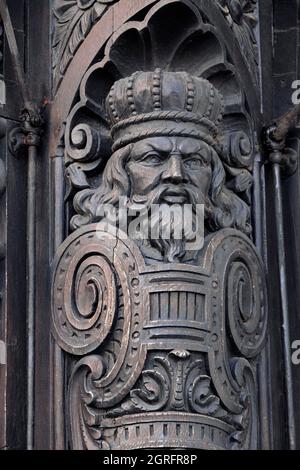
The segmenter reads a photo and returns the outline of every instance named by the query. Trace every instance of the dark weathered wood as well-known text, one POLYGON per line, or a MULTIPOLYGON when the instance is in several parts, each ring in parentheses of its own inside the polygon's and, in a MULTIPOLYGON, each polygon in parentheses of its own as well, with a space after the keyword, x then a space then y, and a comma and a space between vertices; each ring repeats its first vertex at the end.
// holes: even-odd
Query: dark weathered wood
MULTIPOLYGON (((295 157, 299 152, 299 135, 287 119, 277 122, 291 107, 291 82, 299 77, 299 5, 297 0, 57 0, 7 0, 31 98, 20 133, 20 114, 24 99, 8 46, 4 40, 4 60, 0 64, 0 80, 5 79, 6 99, 0 113, 0 447, 45 449, 54 448, 133 449, 138 447, 215 448, 287 448, 300 445, 299 366, 289 366, 289 342, 300 339, 299 292, 299 170, 295 157), (192 253, 186 248, 189 241, 150 237, 145 241, 123 240, 120 233, 110 237, 95 224, 106 220, 100 213, 101 205, 108 200, 116 205, 119 194, 139 202, 152 200, 166 205, 203 202, 206 210, 204 246, 192 253), (33 111, 42 107, 46 124, 39 151, 33 150, 34 172, 29 175, 26 154, 32 137, 33 111), (274 124, 268 135, 274 145, 269 163, 270 144, 262 149, 260 137, 262 128, 274 124), (29 339, 25 305, 30 305, 36 334, 29 339), (275 200, 272 164, 276 167, 277 187, 282 185, 282 198, 275 200), (268 342, 264 351, 267 303, 270 314, 268 342), (26 209, 27 199, 36 183, 36 196, 26 209), (295 405, 295 437, 292 432, 291 405, 295 405), (35 270, 36 280, 26 292, 26 284, 35 270), (20 148, 19 160, 9 154, 9 149, 20 148), (26 227, 26 220, 34 215, 36 205, 36 223, 26 227), (36 231, 36 247, 25 245, 36 231), (279 259, 285 250, 285 277, 279 259), (220 95, 225 103, 221 113, 220 95), (284 311, 284 332, 281 336, 284 311)), ((175 216, 173 230, 178 226, 182 216, 175 216)), ((3 47, 0 28, 0 55, 3 47)))
MULTIPOLYGON (((19 114, 20 95, 18 90, 7 43, 4 38, 4 51, 2 68, 6 90, 6 103, 1 108, 1 160, 2 164, 1 187, 1 284, 1 302, 0 327, 4 364, 0 365, 1 382, 0 403, 1 412, 0 425, 0 441, 3 448, 26 449, 26 313, 25 308, 26 288, 26 176, 27 166, 26 161, 19 161, 12 157, 8 147, 8 135, 11 128, 18 124, 19 114), (19 199, 20 194, 24 195, 19 199)), ((24 36, 24 2, 20 1, 15 7, 13 22, 14 28, 18 29, 17 38, 23 57, 24 36)), ((11 0, 8 4, 11 8, 11 0)))
MULTIPOLYGON (((49 295, 50 273, 52 233, 50 227, 50 209, 51 195, 49 174, 51 162, 49 158, 49 150, 48 146, 49 136, 49 130, 46 123, 41 144, 38 150, 36 160, 36 171, 37 175, 36 188, 36 288, 35 295, 36 299, 35 320, 35 379, 34 402, 35 406, 34 412, 35 416, 34 425, 34 448, 39 449, 48 449, 52 447, 52 419, 53 413, 52 390, 53 378, 50 364, 52 360, 51 353, 51 338, 49 334, 49 295)), ((30 86, 30 91, 35 103, 43 109, 44 119, 48 123, 48 107, 51 97, 50 48, 50 19, 51 7, 50 2, 34 2, 30 1, 27 6, 28 44, 29 53, 27 58, 28 82, 30 86)))
MULTIPOLYGON (((124 23, 122 35, 116 34, 105 49, 102 61, 87 70, 82 81, 80 99, 75 101, 66 121, 65 146, 67 219, 75 232, 59 248, 55 262, 52 294, 53 332, 58 343, 67 353, 78 356, 94 353, 73 365, 67 402, 71 419, 71 444, 73 448, 132 448, 149 446, 215 448, 254 448, 258 447, 259 416, 255 410, 247 426, 242 425, 248 405, 225 391, 231 380, 241 382, 233 372, 230 380, 225 374, 228 354, 236 365, 247 358, 250 367, 245 384, 254 407, 254 390, 259 391, 256 379, 250 377, 257 364, 251 359, 258 354, 264 341, 266 318, 260 302, 265 302, 264 279, 254 246, 245 243, 252 230, 250 216, 254 141, 253 126, 261 123, 258 105, 256 73, 249 74, 257 64, 256 45, 251 17, 256 3, 248 10, 236 9, 231 2, 157 2, 140 23, 124 23), (131 201, 163 202, 167 204, 204 203, 207 213, 205 226, 206 248, 191 255, 186 248, 187 239, 176 242, 148 237, 147 243, 130 241, 121 242, 102 231, 98 244, 96 226, 91 224, 102 220, 99 210, 106 200, 117 206, 118 196, 127 196, 131 201), (247 342, 239 314, 255 323, 256 336, 247 342), (85 371, 90 371, 97 382, 90 384, 91 402, 87 402, 82 389, 85 371), (198 435, 200 423, 204 426, 225 426, 223 435, 198 435), (208 391, 209 410, 196 398, 194 386, 208 391), (243 83, 238 82, 224 51, 229 50, 234 65, 243 77, 243 83), (231 266, 229 253, 235 254, 234 237, 240 242, 239 257, 231 266), (240 428, 228 428, 228 411, 233 421, 241 420, 240 428), (227 311, 229 325, 226 338, 223 307, 227 311), (203 25, 200 13, 205 13, 211 26, 203 25), (244 98, 251 113, 251 126, 245 111, 244 98), (209 350, 207 368, 199 367, 209 350), (209 283, 200 280, 204 273, 211 273, 209 283), (200 339, 194 344, 188 325, 200 339), (188 165, 193 153, 197 164, 195 168, 188 165), (130 55, 131 47, 138 47, 133 61, 130 55), (178 431, 172 430, 165 417, 169 417, 178 431), (199 376, 195 383, 189 382, 189 374, 199 376), (183 413, 190 413, 186 424, 182 421, 183 413), (223 232, 225 227, 235 228, 236 232, 223 232), (218 349, 218 366, 212 358, 218 349), (243 282, 252 289, 251 294, 242 286, 243 282), (160 28, 167 20, 168 31, 160 28), (234 343, 225 353, 231 337, 234 343), (201 80, 195 76, 203 76, 212 82, 201 80), (147 420, 155 420, 148 430, 147 420), (224 92, 224 110, 220 101, 224 92), (219 299, 226 297, 226 307, 219 299), (155 68, 152 72, 135 72, 155 68), (219 253, 218 243, 225 247, 219 253), (200 327, 201 323, 209 322, 205 328, 200 327), (150 36, 145 44, 146 30, 150 36)), ((53 107, 52 124, 57 133, 60 128, 59 120, 68 112, 71 101, 71 89, 83 74, 102 24, 113 29, 124 13, 125 2, 120 1, 107 11, 83 43, 68 66, 53 107), (115 24, 110 23, 109 12, 114 10, 115 24)), ((258 198, 255 209, 261 210, 258 198)))
MULTIPOLYGON (((15 120, 19 120, 20 116, 20 104, 22 101, 22 94, 18 84, 17 78, 14 71, 13 62, 7 42, 5 41, 4 67, 5 73, 6 101, 5 106, 1 109, 1 114, 9 119, 15 120)), ((24 16, 25 4, 25 0, 20 0, 18 3, 13 0, 8 0, 7 4, 10 12, 13 11, 12 21, 20 55, 21 61, 25 61, 25 44, 24 40, 25 28, 25 20, 24 16)))
POLYGON ((7 155, 8 167, 7 177, 9 182, 7 189, 8 197, 8 224, 7 247, 7 283, 6 287, 7 303, 7 375, 8 379, 7 390, 7 447, 15 449, 26 449, 26 403, 27 399, 26 388, 26 304, 26 267, 26 198, 21 201, 14 196, 20 192, 26 195, 26 180, 27 162, 14 159, 9 152, 7 155))

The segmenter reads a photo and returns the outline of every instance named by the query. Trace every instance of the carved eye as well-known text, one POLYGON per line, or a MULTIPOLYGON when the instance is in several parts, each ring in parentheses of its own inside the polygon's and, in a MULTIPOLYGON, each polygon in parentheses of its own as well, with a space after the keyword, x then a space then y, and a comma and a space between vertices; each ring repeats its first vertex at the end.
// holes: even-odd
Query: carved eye
POLYGON ((208 166, 208 161, 199 155, 196 156, 192 157, 191 157, 185 160, 184 163, 184 164, 187 168, 196 170, 201 168, 204 167, 208 166))
POLYGON ((160 155, 157 153, 150 153, 148 154, 147 154, 140 160, 143 164, 151 166, 152 165, 158 165, 162 163, 162 159, 160 155))

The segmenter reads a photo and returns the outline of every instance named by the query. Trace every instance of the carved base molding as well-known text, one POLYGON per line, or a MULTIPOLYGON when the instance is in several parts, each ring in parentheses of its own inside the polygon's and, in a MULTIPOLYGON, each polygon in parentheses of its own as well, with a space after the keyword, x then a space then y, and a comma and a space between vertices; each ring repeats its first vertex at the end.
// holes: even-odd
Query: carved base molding
POLYGON ((103 423, 105 427, 103 434, 103 438, 108 442, 111 449, 121 449, 128 450, 152 448, 172 448, 218 450, 222 450, 227 447, 230 437, 235 431, 234 427, 214 418, 189 413, 154 413, 150 414, 133 415, 120 419, 103 423))

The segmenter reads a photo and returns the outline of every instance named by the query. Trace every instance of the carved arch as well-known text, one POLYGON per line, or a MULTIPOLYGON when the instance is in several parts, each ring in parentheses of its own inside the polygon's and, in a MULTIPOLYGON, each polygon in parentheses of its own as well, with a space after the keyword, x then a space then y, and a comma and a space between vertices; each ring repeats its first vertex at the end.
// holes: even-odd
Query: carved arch
MULTIPOLYGON (((54 91, 54 99, 51 114, 51 125, 53 133, 50 143, 50 153, 54 155, 60 138, 62 123, 66 121, 79 88, 83 77, 89 68, 95 61, 99 62, 99 54, 111 37, 130 20, 146 13, 152 5, 156 5, 159 0, 145 0, 141 2, 137 0, 120 0, 102 12, 91 30, 92 23, 85 31, 86 35, 81 34, 80 38, 75 49, 76 53, 72 52, 58 89, 54 91)), ((252 117, 258 125, 260 121, 259 112, 259 93, 256 81, 253 74, 252 62, 246 61, 243 52, 248 44, 248 55, 252 57, 252 61, 257 62, 257 55, 253 30, 254 6, 257 1, 251 0, 252 6, 248 13, 243 11, 237 19, 225 4, 230 3, 225 0, 219 0, 215 2, 204 0, 200 2, 188 0, 189 7, 202 11, 210 23, 216 25, 221 43, 225 45, 225 49, 230 53, 231 61, 236 67, 238 78, 242 88, 247 98, 247 103, 251 110, 252 117), (231 31, 239 27, 239 37, 235 36, 231 31)), ((183 0, 168 1, 169 4, 182 3, 183 0)), ((68 4, 72 3, 74 8, 75 0, 69 0, 68 4)), ((60 56, 56 52, 55 57, 60 56)), ((54 35, 54 45, 56 44, 54 35)), ((59 0, 58 3, 63 3, 59 0)))

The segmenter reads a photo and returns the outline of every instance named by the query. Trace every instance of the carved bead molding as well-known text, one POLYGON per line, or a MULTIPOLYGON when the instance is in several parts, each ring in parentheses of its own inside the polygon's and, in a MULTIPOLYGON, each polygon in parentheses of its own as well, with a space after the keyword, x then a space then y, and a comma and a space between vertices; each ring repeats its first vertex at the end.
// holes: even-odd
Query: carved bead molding
MULTIPOLYGON (((125 22, 99 49, 99 53, 84 75, 66 122, 64 142, 67 187, 65 196, 70 234, 58 250, 53 266, 52 301, 53 336, 69 357, 67 401, 70 446, 75 449, 131 449, 155 447, 213 449, 256 449, 259 445, 259 385, 257 381, 257 368, 267 329, 267 315, 264 271, 252 238, 252 192, 254 155, 257 150, 255 131, 259 119, 256 90, 241 48, 236 49, 249 16, 248 2, 240 2, 242 10, 237 9, 237 2, 198 2, 191 0, 162 0, 142 9, 134 18, 125 22), (188 240, 163 239, 131 240, 120 230, 113 234, 106 229, 112 221, 102 213, 103 204, 118 205, 119 196, 124 196, 127 209, 133 203, 204 204, 206 216, 204 246, 194 251, 187 249, 188 240)), ((65 2, 73 4, 74 11, 80 9, 77 2, 65 2)), ((121 7, 122 0, 112 8, 121 7)))
POLYGON ((55 32, 53 38, 53 63, 54 93, 57 88, 67 68, 76 52, 93 26, 105 12, 109 6, 119 0, 55 0, 54 9, 55 32))

